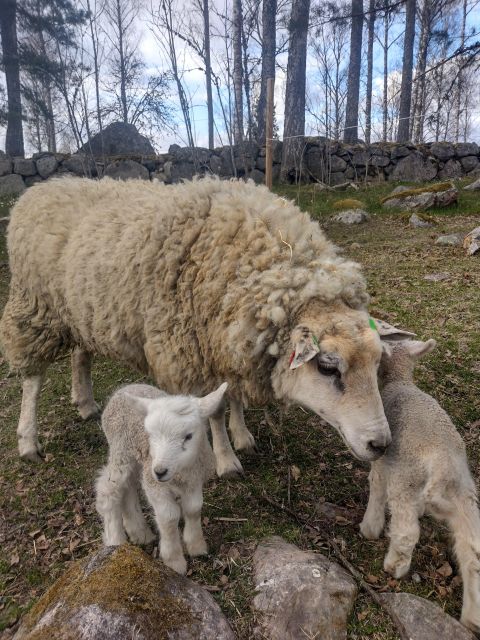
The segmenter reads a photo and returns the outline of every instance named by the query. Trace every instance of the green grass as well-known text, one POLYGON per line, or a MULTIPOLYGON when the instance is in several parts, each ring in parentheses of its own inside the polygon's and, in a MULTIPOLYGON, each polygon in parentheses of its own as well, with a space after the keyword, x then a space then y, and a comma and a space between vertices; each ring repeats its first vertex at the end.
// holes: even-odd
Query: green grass
MULTIPOLYGON (((241 639, 251 639, 255 620, 251 607, 254 590, 251 559, 257 541, 267 535, 278 534, 301 547, 332 555, 324 537, 335 536, 349 560, 366 576, 376 576, 378 589, 409 591, 428 598, 458 618, 461 606, 461 589, 454 577, 444 578, 435 571, 446 560, 455 566, 445 529, 427 518, 422 522, 422 537, 414 555, 412 571, 420 576, 420 582, 392 580, 381 570, 387 541, 370 542, 362 539, 357 530, 366 504, 368 467, 353 460, 334 431, 314 416, 295 408, 284 415, 271 406, 266 417, 262 408, 246 411, 247 424, 257 439, 259 454, 252 457, 242 456, 246 477, 236 481, 214 480, 205 491, 205 531, 212 555, 190 562, 191 578, 218 590, 212 592, 241 639), (264 492, 322 530, 326 536, 316 535, 264 501, 264 492), (343 521, 326 517, 324 503, 332 503, 343 521), (296 482, 289 472, 294 464, 301 474, 296 482), (237 518, 239 522, 224 522, 220 517, 237 518)), ((328 236, 342 248, 346 256, 363 263, 372 299, 372 314, 417 332, 421 338, 436 337, 439 347, 417 368, 420 386, 434 395, 450 413, 466 441, 472 469, 478 479, 480 471, 480 438, 477 424, 480 412, 480 374, 479 257, 466 257, 461 247, 435 247, 434 240, 438 233, 468 231, 480 223, 480 198, 474 193, 461 191, 458 208, 432 212, 440 224, 433 229, 411 229, 399 214, 384 211, 378 203, 395 185, 382 185, 353 192, 315 194, 310 186, 277 188, 283 196, 296 199, 321 222, 328 236), (332 222, 334 200, 351 196, 365 201, 367 210, 373 215, 370 222, 352 227, 332 222), (436 283, 424 280, 424 275, 446 271, 450 278, 436 283)), ((106 445, 97 421, 82 422, 69 403, 70 377, 68 357, 50 367, 40 401, 39 432, 48 458, 44 465, 30 466, 17 459, 15 430, 20 406, 20 381, 8 375, 7 364, 0 363, 0 451, 0 630, 11 625, 73 561, 99 547, 101 532, 94 506, 93 484, 96 473, 106 459, 106 445)), ((398 637, 388 617, 364 594, 360 594, 349 622, 349 638, 391 640, 398 637)), ((113 362, 97 359, 93 373, 96 396, 100 404, 120 384, 140 379, 139 375, 113 362)), ((5 303, 8 285, 8 272, 4 238, 0 237, 0 307, 5 303)))

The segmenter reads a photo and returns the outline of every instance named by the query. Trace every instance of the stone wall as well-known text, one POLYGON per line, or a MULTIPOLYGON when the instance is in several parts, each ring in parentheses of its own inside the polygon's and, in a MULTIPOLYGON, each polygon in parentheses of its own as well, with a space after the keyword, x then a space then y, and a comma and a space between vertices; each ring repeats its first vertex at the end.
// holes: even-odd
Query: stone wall
MULTIPOLYGON (((174 183, 197 174, 213 173, 222 177, 246 176, 261 184, 265 178, 265 149, 249 143, 245 145, 241 154, 238 148, 222 147, 212 151, 202 148, 184 148, 173 144, 167 154, 151 155, 132 154, 103 159, 95 158, 80 153, 72 155, 39 153, 28 159, 10 158, 0 151, 0 194, 19 193, 29 186, 54 176, 71 175, 100 178, 106 175, 115 178, 130 178, 155 179, 167 183, 174 183)), ((378 143, 370 145, 348 145, 319 138, 305 138, 300 159, 298 175, 302 183, 319 181, 334 185, 349 181, 371 181, 400 180, 421 182, 468 176, 477 177, 480 173, 480 149, 476 143, 435 143, 417 146, 388 143, 378 143)), ((282 150, 282 142, 275 140, 273 150, 273 180, 279 181, 282 150)), ((292 182, 295 178, 295 171, 292 167, 288 176, 292 182)))

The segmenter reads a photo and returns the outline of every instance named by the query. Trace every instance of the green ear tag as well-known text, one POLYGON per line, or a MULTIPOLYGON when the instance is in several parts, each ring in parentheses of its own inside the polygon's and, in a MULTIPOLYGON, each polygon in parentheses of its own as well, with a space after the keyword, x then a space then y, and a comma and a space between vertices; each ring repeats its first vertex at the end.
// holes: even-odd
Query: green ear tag
POLYGON ((315 335, 312 334, 312 340, 315 346, 320 350, 320 346, 318 340, 315 335))
POLYGON ((377 327, 375 323, 375 322, 372 317, 369 317, 369 324, 372 330, 379 332, 378 331, 377 327))

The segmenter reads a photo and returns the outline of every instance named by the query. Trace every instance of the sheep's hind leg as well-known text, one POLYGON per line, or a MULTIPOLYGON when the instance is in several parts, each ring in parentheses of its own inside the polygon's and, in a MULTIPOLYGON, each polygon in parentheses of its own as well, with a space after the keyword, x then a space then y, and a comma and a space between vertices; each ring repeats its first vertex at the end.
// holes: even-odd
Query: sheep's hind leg
POLYGON ((361 524, 360 525, 360 531, 365 538, 372 540, 378 539, 380 536, 385 524, 386 492, 386 479, 377 467, 376 464, 372 464, 371 470, 369 476, 369 483, 370 489, 368 505, 361 524))
POLYGON ((38 441, 37 416, 37 412, 38 402, 44 377, 44 372, 33 375, 23 377, 21 411, 17 430, 19 454, 22 459, 34 462, 41 462, 43 454, 38 441))
POLYGON ((94 399, 91 376, 92 355, 78 346, 73 349, 71 357, 72 377, 72 394, 71 396, 72 402, 78 409, 80 415, 84 420, 94 417, 98 417, 100 413, 100 409, 94 399))
POLYGON ((139 489, 137 481, 131 476, 123 498, 123 503, 122 510, 124 527, 131 542, 135 544, 147 544, 155 540, 156 536, 147 524, 140 505, 138 490, 139 489))
POLYGON ((190 491, 188 490, 183 493, 181 502, 184 520, 184 527, 183 538, 189 555, 192 557, 208 554, 207 544, 203 535, 201 520, 201 511, 203 503, 203 496, 202 485, 194 488, 190 491))
POLYGON ((96 483, 96 507, 98 512, 102 518, 104 526, 103 542, 107 546, 117 546, 126 542, 127 540, 123 526, 122 510, 128 485, 132 470, 130 466, 126 466, 110 463, 102 469, 96 483))
POLYGON ((229 429, 232 435, 235 449, 238 451, 244 451, 248 453, 252 453, 256 451, 255 439, 245 425, 243 409, 243 404, 238 400, 231 398, 230 401, 230 410, 229 429))
POLYGON ((413 551, 420 537, 419 512, 412 503, 408 503, 404 501, 394 502, 389 502, 391 510, 390 537, 390 543, 388 551, 384 561, 384 570, 397 579, 401 578, 407 574, 410 568, 413 551))
POLYGON ((224 402, 217 414, 210 418, 210 424, 212 436, 212 443, 216 461, 216 472, 219 477, 234 477, 244 472, 241 464, 233 450, 226 430, 225 421, 225 407, 224 402))

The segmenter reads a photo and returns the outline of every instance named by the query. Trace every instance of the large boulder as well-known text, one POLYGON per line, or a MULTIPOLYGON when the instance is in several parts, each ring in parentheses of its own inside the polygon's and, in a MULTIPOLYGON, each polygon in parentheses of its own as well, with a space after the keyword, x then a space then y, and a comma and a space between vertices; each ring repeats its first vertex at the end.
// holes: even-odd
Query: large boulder
POLYGON ((139 163, 132 160, 118 160, 113 162, 106 167, 104 175, 118 180, 137 179, 149 180, 150 176, 148 169, 139 163))
POLYGON ((16 157, 14 160, 14 170, 13 168, 14 173, 24 176, 34 176, 37 172, 35 162, 33 159, 31 159, 16 157))
POLYGON ((466 235, 463 241, 463 248, 467 250, 467 255, 473 255, 480 251, 480 227, 476 227, 476 228, 466 235))
POLYGON ((479 178, 472 183, 464 187, 464 190, 469 190, 473 191, 480 190, 480 178, 479 178))
POLYGON ((433 142, 430 147, 430 152, 434 157, 443 162, 447 161, 454 157, 455 153, 455 150, 452 144, 445 142, 433 142))
POLYGON ((478 168, 480 163, 478 157, 473 155, 469 156, 461 157, 460 162, 462 167, 464 171, 469 172, 474 170, 478 168))
POLYGON ((33 607, 22 621, 13 640, 38 640, 42 638, 63 639, 84 638, 90 640, 115 640, 133 638, 140 640, 212 640, 234 640, 234 634, 220 609, 206 590, 173 571, 138 548, 131 545, 124 545, 120 547, 107 547, 72 565, 33 607))
POLYGON ((454 186, 447 183, 446 185, 440 185, 432 187, 414 189, 402 188, 402 191, 396 190, 389 196, 383 199, 382 203, 385 208, 395 208, 407 211, 424 211, 436 207, 447 207, 457 202, 458 196, 458 191, 454 186))
POLYGON ((478 155, 480 150, 478 144, 473 142, 474 143, 457 143, 455 146, 455 155, 460 158, 471 155, 478 155))
POLYGON ((353 606, 357 592, 355 581, 351 577, 342 567, 319 554, 304 551, 278 537, 274 536, 259 544, 254 555, 255 590, 254 607, 260 615, 259 637, 271 640, 298 640, 302 638, 320 638, 324 640, 346 640, 346 630, 347 618, 353 606))
POLYGON ((0 176, 3 176, 11 173, 12 171, 12 159, 9 157, 1 154, 0 159, 0 176))
POLYGON ((369 221, 369 215, 364 210, 360 209, 349 209, 341 212, 332 217, 332 221, 338 222, 349 225, 356 224, 360 224, 369 221))
POLYGON ((379 595, 385 603, 397 616, 403 625, 409 640, 474 640, 474 635, 460 623, 446 613, 438 606, 418 596, 407 593, 387 593, 379 595))
POLYGON ((76 153, 64 159, 62 163, 62 172, 65 170, 78 176, 85 176, 90 177, 96 175, 96 166, 91 156, 86 155, 83 153, 76 153))
POLYGON ((132 124, 120 122, 114 122, 107 126, 102 133, 98 133, 91 138, 80 150, 80 152, 98 157, 105 156, 127 155, 155 155, 155 150, 147 138, 139 133, 136 127, 132 124))
POLYGON ((441 179, 450 178, 461 177, 464 173, 462 166, 458 160, 450 159, 445 164, 442 169, 438 172, 438 178, 441 179))
POLYGON ((45 179, 55 172, 58 166, 58 162, 54 154, 44 154, 37 158, 36 161, 37 171, 40 176, 45 179))
POLYGON ((6 196, 11 195, 15 196, 21 194, 25 189, 25 184, 23 179, 21 175, 15 174, 10 174, 0 178, 0 196, 6 196))
POLYGON ((431 161, 423 156, 423 154, 418 151, 411 151, 408 156, 403 157, 399 160, 391 173, 391 179, 400 181, 403 180, 418 182, 423 182, 431 180, 437 175, 437 169, 431 161))
POLYGON ((208 162, 212 153, 209 149, 198 147, 181 147, 176 144, 172 144, 169 149, 168 154, 173 157, 174 162, 183 162, 192 163, 198 166, 206 165, 208 162))

